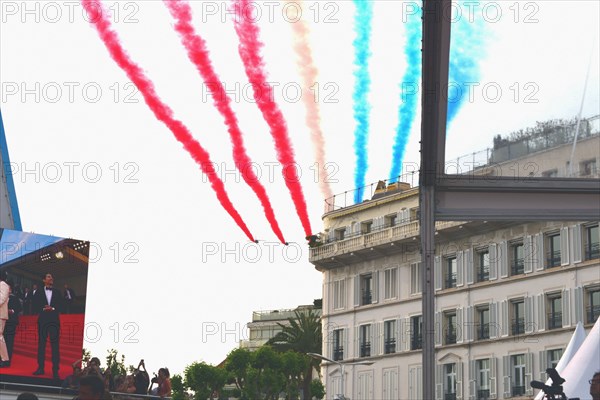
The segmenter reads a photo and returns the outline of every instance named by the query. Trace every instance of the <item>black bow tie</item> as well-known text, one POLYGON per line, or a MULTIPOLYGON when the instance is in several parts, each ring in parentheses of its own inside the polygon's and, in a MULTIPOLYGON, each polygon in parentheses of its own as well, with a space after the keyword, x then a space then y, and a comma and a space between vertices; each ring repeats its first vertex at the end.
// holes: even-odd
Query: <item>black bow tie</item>
POLYGON ((51 291, 53 289, 49 287, 46 287, 45 290, 47 290, 51 291))

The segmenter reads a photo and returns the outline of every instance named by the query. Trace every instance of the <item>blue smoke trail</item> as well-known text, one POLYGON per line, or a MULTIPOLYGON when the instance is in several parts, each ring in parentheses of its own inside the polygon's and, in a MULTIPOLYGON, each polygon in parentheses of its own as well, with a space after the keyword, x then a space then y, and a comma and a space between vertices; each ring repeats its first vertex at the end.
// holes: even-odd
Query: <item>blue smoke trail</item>
POLYGON ((355 85, 353 94, 354 110, 354 118, 356 122, 354 147, 356 156, 355 185, 356 189, 354 197, 354 203, 362 202, 365 182, 366 171, 368 166, 367 153, 367 143, 369 127, 369 116, 370 106, 368 103, 368 95, 371 81, 369 76, 368 63, 371 54, 369 46, 370 42, 372 11, 372 0, 353 0, 356 7, 355 23, 355 27, 357 35, 353 43, 355 51, 355 56, 354 63, 357 68, 354 73, 355 79, 355 85))
POLYGON ((415 14, 407 15, 405 54, 407 62, 407 67, 401 82, 401 104, 399 110, 399 117, 393 149, 392 164, 389 177, 389 183, 395 182, 400 174, 405 150, 416 114, 417 104, 421 73, 421 51, 422 29, 421 17, 422 11, 420 6, 415 14))
MULTIPOLYGON (((447 114, 447 126, 451 123, 458 113, 460 109, 469 97, 469 89, 467 84, 472 83, 476 83, 480 78, 480 72, 478 60, 482 58, 484 54, 484 38, 483 31, 484 21, 479 14, 475 12, 475 19, 470 23, 468 16, 463 14, 457 22, 453 24, 452 29, 450 48, 449 75, 448 103, 447 114)), ((460 4, 463 10, 467 8, 460 4)))

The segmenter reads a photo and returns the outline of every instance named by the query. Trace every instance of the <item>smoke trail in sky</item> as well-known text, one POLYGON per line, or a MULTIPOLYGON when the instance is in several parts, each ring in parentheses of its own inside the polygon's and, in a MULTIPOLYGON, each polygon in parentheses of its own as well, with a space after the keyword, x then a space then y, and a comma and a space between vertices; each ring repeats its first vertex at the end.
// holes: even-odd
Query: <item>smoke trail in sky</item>
POLYGON ((406 13, 407 21, 405 25, 406 34, 405 53, 407 65, 404 75, 401 82, 401 102, 398 115, 399 119, 393 148, 392 163, 389 178, 390 182, 395 182, 401 173, 403 159, 405 150, 417 111, 417 105, 421 74, 421 58, 422 23, 421 16, 422 12, 420 7, 415 3, 413 3, 414 10, 406 13))
MULTIPOLYGON (((477 83, 480 78, 480 70, 478 61, 482 59, 484 55, 484 19, 475 11, 474 18, 471 22, 467 15, 453 17, 453 20, 457 19, 458 21, 452 23, 452 28, 450 48, 449 73, 447 120, 448 125, 452 122, 466 101, 469 97, 469 92, 468 85, 472 83, 477 83)), ((460 6, 463 10, 468 9, 462 2, 460 6)))
POLYGON ((305 232, 306 237, 312 235, 306 202, 296 167, 295 158, 285 119, 273 97, 273 88, 267 81, 263 60, 260 51, 262 44, 259 39, 259 30, 251 15, 245 15, 244 10, 251 10, 250 0, 235 0, 234 4, 241 12, 239 18, 235 18, 235 29, 240 41, 238 49, 249 81, 254 89, 254 99, 270 129, 274 142, 278 161, 282 164, 284 180, 289 191, 297 213, 305 232))
POLYGON ((233 157, 237 168, 240 172, 245 182, 249 185, 261 202, 265 215, 273 231, 281 242, 286 243, 275 216, 270 200, 264 187, 260 182, 252 167, 252 161, 247 153, 237 118, 231 106, 231 100, 213 67, 205 41, 195 30, 192 24, 192 12, 188 2, 180 0, 163 0, 176 22, 175 27, 188 54, 189 58, 199 71, 205 83, 210 89, 214 104, 225 120, 233 147, 233 157))
POLYGON ((174 118, 173 112, 157 95, 153 84, 138 65, 133 62, 122 46, 117 34, 112 28, 109 13, 97 0, 82 0, 82 4, 88 15, 91 22, 95 27, 99 35, 113 59, 126 74, 136 86, 144 98, 146 103, 152 111, 157 119, 164 123, 172 132, 178 141, 182 143, 186 150, 207 176, 216 194, 219 201, 226 211, 251 241, 255 240, 240 215, 231 202, 222 181, 218 176, 208 153, 193 137, 188 128, 180 121, 174 118))
MULTIPOLYGON (((293 31, 295 42, 294 47, 297 57, 297 63, 302 80, 302 99, 306 108, 306 124, 311 133, 311 139, 313 146, 313 150, 318 170, 318 182, 320 190, 324 198, 329 200, 333 195, 329 183, 329 178, 327 169, 325 163, 325 141, 320 122, 320 111, 317 98, 308 94, 314 90, 314 85, 319 83, 317 81, 318 70, 314 62, 311 47, 309 43, 309 29, 308 25, 304 19, 300 19, 299 21, 291 24, 293 31)), ((304 12, 303 5, 303 0, 285 0, 288 2, 292 2, 299 6, 304 12)))
POLYGON ((354 118, 356 122, 354 140, 354 148, 356 158, 354 203, 362 202, 365 182, 366 171, 368 167, 367 146, 369 127, 369 116, 370 106, 368 102, 368 96, 371 82, 369 74, 370 42, 372 15, 372 2, 369 0, 354 0, 356 11, 354 23, 355 23, 356 37, 353 42, 355 54, 354 63, 356 68, 354 73, 355 79, 355 85, 353 94, 354 112, 354 118))

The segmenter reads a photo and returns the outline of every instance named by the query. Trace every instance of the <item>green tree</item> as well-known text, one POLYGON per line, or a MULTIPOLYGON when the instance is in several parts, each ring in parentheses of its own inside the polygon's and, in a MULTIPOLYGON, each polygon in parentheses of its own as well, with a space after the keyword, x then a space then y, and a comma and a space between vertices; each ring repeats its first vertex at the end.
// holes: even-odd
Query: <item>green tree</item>
POLYGON ((185 400, 186 398, 186 389, 181 375, 176 374, 171 377, 172 395, 172 399, 175 400, 185 400))
POLYGON ((295 310, 295 317, 288 319, 288 325, 278 324, 283 330, 266 343, 278 351, 284 351, 291 350, 301 354, 306 358, 307 362, 303 377, 302 391, 305 399, 310 399, 310 386, 313 379, 312 373, 314 369, 320 369, 320 360, 313 359, 306 355, 308 353, 314 353, 321 354, 322 350, 322 337, 321 318, 314 310, 302 311, 302 312, 295 310))
POLYGON ((196 362, 186 367, 184 374, 185 376, 185 385, 196 393, 194 397, 197 400, 205 400, 208 398, 213 399, 215 393, 219 398, 219 393, 223 388, 227 381, 228 375, 224 369, 213 366, 203 362, 198 363, 196 362))
POLYGON ((120 362, 118 359, 118 351, 115 349, 110 349, 106 358, 107 365, 106 369, 110 370, 112 376, 114 377, 118 375, 126 375, 127 371, 125 364, 125 355, 121 355, 120 362))

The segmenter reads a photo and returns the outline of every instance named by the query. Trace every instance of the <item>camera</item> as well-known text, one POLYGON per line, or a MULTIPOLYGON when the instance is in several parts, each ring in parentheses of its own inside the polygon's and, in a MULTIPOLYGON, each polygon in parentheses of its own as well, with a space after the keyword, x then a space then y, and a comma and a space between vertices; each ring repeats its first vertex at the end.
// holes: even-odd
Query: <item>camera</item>
MULTIPOLYGON (((565 382, 565 379, 561 377, 555 368, 547 368, 546 372, 552 381, 552 385, 549 386, 542 382, 534 380, 529 383, 532 388, 541 389, 545 394, 544 398, 548 400, 569 400, 565 393, 564 393, 562 384, 565 382)), ((579 400, 579 399, 573 398, 570 400, 579 400)))

